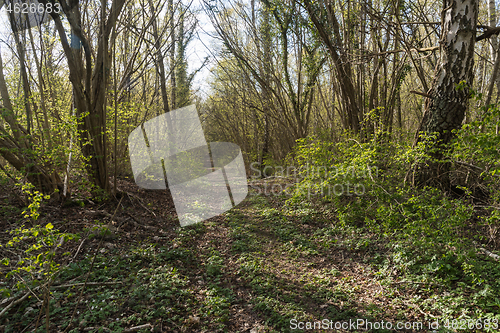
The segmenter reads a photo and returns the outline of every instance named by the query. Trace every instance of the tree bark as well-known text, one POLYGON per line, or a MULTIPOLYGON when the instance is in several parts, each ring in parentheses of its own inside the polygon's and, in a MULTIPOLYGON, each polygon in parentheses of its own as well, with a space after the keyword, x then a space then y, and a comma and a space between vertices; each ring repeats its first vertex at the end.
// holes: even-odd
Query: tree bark
MULTIPOLYGON (((109 63, 108 41, 116 21, 121 12, 126 0, 113 0, 107 17, 101 17, 104 22, 101 26, 98 39, 98 46, 94 62, 93 63, 89 42, 82 30, 79 4, 78 0, 60 0, 61 5, 71 27, 72 31, 72 45, 69 44, 63 24, 59 15, 53 12, 49 14, 54 18, 56 28, 61 40, 62 46, 69 65, 70 80, 73 85, 77 115, 84 119, 79 126, 80 142, 83 156, 88 160, 86 168, 92 183, 109 193, 110 187, 108 176, 106 145, 106 129, 105 90, 110 74, 109 68, 105 67, 105 63, 109 63), (83 46, 84 60, 82 59, 80 50, 75 46, 83 46), (74 43, 75 39, 79 41, 74 43)), ((48 0, 39 0, 44 4, 48 0)))
POLYGON ((156 53, 156 60, 155 64, 157 68, 157 72, 159 76, 160 86, 163 105, 163 112, 166 113, 170 111, 170 107, 168 99, 166 80, 166 76, 164 62, 163 52, 161 48, 161 36, 159 32, 157 20, 157 7, 156 9, 152 1, 150 0, 149 2, 152 18, 153 16, 153 31, 154 45, 156 53))
POLYGON ((443 161, 443 157, 453 136, 452 131, 461 127, 470 94, 469 89, 472 85, 473 81, 474 49, 478 10, 477 0, 443 0, 443 12, 441 46, 441 58, 438 65, 430 95, 426 102, 426 109, 415 139, 415 145, 423 141, 426 136, 430 139, 426 147, 426 151, 430 158, 417 164, 414 168, 412 181, 414 185, 428 185, 446 189, 450 186, 449 172, 451 163, 443 161))
MULTIPOLYGON (((261 86, 262 91, 263 113, 263 141, 262 150, 259 155, 259 160, 261 171, 264 171, 266 160, 268 158, 270 141, 270 127, 269 129, 270 121, 269 117, 270 109, 270 105, 272 96, 268 88, 272 85, 270 76, 271 70, 271 49, 272 47, 270 19, 269 14, 270 9, 266 4, 261 1, 262 5, 264 9, 262 15, 262 23, 260 29, 263 35, 263 40, 262 44, 263 50, 262 58, 263 56, 262 72, 261 74, 266 83, 266 85, 261 86)), ((262 176, 264 179, 264 173, 262 172, 262 176)))
POLYGON ((173 110, 177 108, 176 103, 176 81, 175 70, 176 66, 175 51, 176 38, 174 16, 175 18, 175 10, 173 4, 173 0, 169 0, 168 5, 168 9, 170 16, 169 22, 170 28, 170 38, 171 42, 170 49, 170 68, 171 76, 170 74, 171 86, 171 109, 173 110))
POLYGON ((30 102, 31 96, 31 92, 29 88, 28 75, 25 60, 25 51, 18 34, 19 29, 15 26, 15 21, 11 12, 10 19, 20 63, 23 92, 24 92, 24 102, 27 119, 28 128, 26 129, 20 124, 13 113, 13 109, 3 71, 3 62, 0 54, 0 95, 3 105, 0 106, 3 109, 0 115, 9 125, 13 136, 8 133, 4 127, 0 125, 0 154, 8 163, 25 176, 27 180, 35 186, 39 190, 47 194, 52 194, 57 186, 55 179, 51 178, 49 170, 38 164, 31 143, 31 107, 30 102))
POLYGON ((357 102, 357 92, 354 84, 352 80, 353 76, 353 72, 351 64, 345 51, 340 52, 337 50, 344 50, 344 46, 340 40, 340 25, 336 18, 333 14, 334 10, 331 3, 319 2, 321 7, 319 8, 310 0, 304 0, 303 3, 319 36, 326 46, 334 64, 342 96, 345 102, 348 124, 348 128, 356 134, 360 132, 360 109, 357 102), (328 18, 328 22, 332 29, 332 33, 328 32, 320 18, 321 17, 320 8, 325 9, 328 18))

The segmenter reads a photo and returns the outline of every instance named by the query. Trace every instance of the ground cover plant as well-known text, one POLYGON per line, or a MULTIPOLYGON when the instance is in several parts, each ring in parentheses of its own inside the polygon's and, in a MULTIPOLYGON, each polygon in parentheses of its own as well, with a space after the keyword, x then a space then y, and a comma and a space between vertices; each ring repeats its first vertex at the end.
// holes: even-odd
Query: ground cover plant
POLYGON ((207 332, 499 332, 500 320, 500 51, 497 3, 493 0, 392 1, 232 0, 37 0, 3 0, 0 9, 0 332, 207 332))
MULTIPOLYGON (((98 204, 84 198, 78 205, 55 206, 45 199, 27 195, 32 202, 24 213, 12 215, 5 225, 2 237, 3 310, 0 318, 3 332, 37 331, 106 332, 156 331, 161 332, 297 332, 299 323, 317 323, 327 319, 334 324, 361 318, 369 322, 414 323, 400 331, 414 332, 428 330, 431 323, 439 323, 439 332, 464 331, 473 332, 494 331, 500 316, 500 266, 495 255, 498 251, 498 212, 495 200, 496 178, 484 174, 488 197, 474 195, 468 183, 462 195, 433 188, 416 188, 404 184, 405 171, 420 153, 405 145, 375 146, 373 142, 346 141, 335 146, 313 137, 299 141, 286 163, 297 168, 297 176, 250 180, 250 194, 242 204, 220 216, 182 229, 176 223, 175 212, 165 193, 138 189, 127 179, 122 180, 123 197, 98 204), (363 193, 345 190, 347 182, 364 186, 363 193), (336 172, 312 172, 312 168, 326 165, 336 172), (8 241, 25 241, 31 248, 11 246, 8 241), (336 184, 344 185, 344 191, 327 192, 336 184), (27 226, 15 229, 20 220, 27 226)), ((6 201, 1 205, 4 211, 23 210, 14 202, 6 201)), ((324 326, 315 331, 363 331, 324 326)), ((391 332, 380 327, 371 332, 391 332)))

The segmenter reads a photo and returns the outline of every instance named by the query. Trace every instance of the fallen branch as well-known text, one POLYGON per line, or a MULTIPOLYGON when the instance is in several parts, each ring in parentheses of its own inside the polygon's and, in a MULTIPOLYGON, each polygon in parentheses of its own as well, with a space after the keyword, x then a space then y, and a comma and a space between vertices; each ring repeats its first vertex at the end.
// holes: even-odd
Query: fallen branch
POLYGON ((429 316, 433 318, 436 318, 436 316, 435 316, 430 313, 424 312, 418 305, 410 303, 411 302, 403 301, 404 304, 417 310, 422 314, 425 316, 429 316))
POLYGON ((486 171, 480 167, 477 166, 469 163, 457 160, 454 160, 455 163, 473 168, 481 171, 486 171))
POLYGON ((84 332, 88 332, 90 331, 97 330, 97 332, 100 328, 101 329, 108 332, 112 332, 112 330, 106 327, 103 326, 99 327, 87 327, 83 329, 84 332))
POLYGON ((142 329, 151 329, 154 327, 150 324, 143 324, 145 325, 141 325, 129 328, 130 329, 126 329, 122 332, 126 333, 129 333, 138 331, 142 329))
MULTIPOLYGON (((1 301, 0 305, 13 301, 3 309, 0 313, 1 318, 9 309, 23 301, 31 294, 35 295, 34 291, 40 288, 39 286, 29 291, 20 298, 16 299, 17 296, 10 297, 1 301)), ((121 284, 124 282, 118 281, 114 282, 95 282, 79 283, 62 285, 50 286, 50 288, 58 289, 63 288, 79 286, 83 286, 85 285, 89 286, 108 285, 121 284)))
MULTIPOLYGON (((86 213, 93 215, 102 215, 111 219, 111 221, 120 222, 124 221, 122 217, 116 217, 113 213, 113 215, 105 211, 101 210, 95 210, 97 211, 89 210, 85 210, 86 213)), ((116 214, 116 211, 115 212, 116 214)))
POLYGON ((124 282, 118 281, 114 282, 95 282, 79 283, 62 285, 52 286, 50 287, 56 289, 73 287, 82 286, 84 285, 89 286, 93 286, 110 285, 121 284, 124 282))
POLYGON ((132 221, 131 222, 137 227, 142 227, 142 228, 156 232, 159 229, 151 226, 145 225, 140 224, 133 216, 127 213, 130 217, 132 221))
POLYGON ((495 254, 481 247, 479 248, 477 248, 486 254, 488 256, 492 258, 497 261, 499 261, 500 259, 500 255, 495 254))
POLYGON ((78 248, 74 256, 73 255, 73 260, 76 258, 82 246, 86 239, 83 239, 78 248))
POLYGON ((12 300, 16 299, 19 296, 13 296, 2 300, 0 303, 0 305, 3 305, 11 301, 12 300))
POLYGON ((5 307, 0 313, 0 317, 2 317, 9 309, 25 300, 31 293, 31 291, 30 291, 25 294, 25 295, 20 298, 16 300, 15 300, 5 307))
MULTIPOLYGON (((472 168, 478 170, 482 172, 488 172, 488 170, 472 164, 458 160, 454 160, 452 161, 458 164, 466 166, 470 168, 472 168)), ((500 177, 500 175, 496 174, 492 174, 493 176, 500 177)))
POLYGON ((135 198, 140 205, 151 214, 156 218, 157 217, 155 213, 147 208, 142 202, 140 198, 133 194, 128 192, 124 192, 130 197, 130 196, 134 198, 135 198))
POLYGON ((24 300, 28 297, 30 293, 34 295, 38 300, 40 300, 35 293, 35 291, 41 288, 46 286, 46 284, 44 284, 31 289, 28 287, 29 290, 25 295, 20 298, 16 300, 13 299, 15 299, 20 296, 15 296, 5 299, 1 301, 0 305, 2 305, 12 300, 13 300, 9 305, 0 312, 0 317, 2 317, 2 315, 6 313, 6 311, 15 305, 18 304, 24 300))
POLYGON ((391 284, 413 284, 429 286, 440 286, 440 285, 435 283, 429 282, 424 282, 412 281, 402 280, 400 281, 392 281, 391 284))

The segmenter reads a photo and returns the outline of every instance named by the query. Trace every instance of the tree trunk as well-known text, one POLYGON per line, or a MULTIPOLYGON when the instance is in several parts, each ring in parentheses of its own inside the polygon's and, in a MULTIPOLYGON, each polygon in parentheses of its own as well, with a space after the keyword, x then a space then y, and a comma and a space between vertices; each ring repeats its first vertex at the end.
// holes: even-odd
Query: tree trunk
MULTIPOLYGON (((69 74, 74 92, 77 115, 83 118, 79 127, 80 143, 83 156, 88 160, 86 167, 89 177, 94 184, 108 193, 110 189, 108 175, 106 147, 106 127, 105 92, 110 72, 105 63, 109 63, 108 41, 115 22, 118 18, 126 0, 113 0, 107 17, 102 17, 103 22, 98 38, 98 48, 93 62, 89 42, 82 30, 79 3, 75 1, 60 1, 72 30, 71 47, 68 40, 63 24, 59 15, 53 12, 50 14, 54 20, 56 29, 60 37, 63 49, 68 62, 69 74), (80 44, 83 48, 84 61, 81 56, 80 44)), ((47 0, 41 0, 45 4, 47 0)))
MULTIPOLYGON (((261 1, 263 8, 265 8, 262 14, 262 22, 260 29, 263 35, 263 43, 262 41, 263 52, 260 56, 264 59, 261 70, 261 74, 266 83, 267 84, 261 87, 262 91, 263 115, 264 119, 263 120, 263 142, 262 149, 259 155, 259 164, 263 172, 269 152, 269 143, 270 132, 269 125, 270 121, 269 116, 270 110, 271 94, 268 87, 271 87, 271 79, 270 75, 271 71, 271 47, 272 49, 271 30, 269 8, 261 1)), ((262 172, 262 177, 264 178, 264 173, 262 172)))
POLYGON ((176 65, 175 52, 176 37, 175 30, 175 24, 174 20, 175 16, 175 10, 173 6, 173 0, 169 0, 168 5, 168 9, 170 16, 169 22, 170 28, 170 37, 171 41, 170 50, 170 68, 171 76, 170 74, 171 86, 171 109, 173 110, 177 108, 176 103, 176 82, 175 69, 176 65))
POLYGON ((450 184, 449 174, 450 164, 442 161, 445 152, 453 136, 452 130, 460 128, 464 117, 469 95, 469 89, 473 82, 474 48, 478 9, 478 4, 476 0, 443 0, 443 13, 441 47, 441 58, 439 62, 430 95, 426 103, 426 109, 415 140, 415 144, 424 141, 424 137, 435 135, 427 146, 426 151, 431 158, 426 161, 421 162, 414 167, 412 181, 414 185, 428 185, 448 189, 450 184))
MULTIPOLYGON (((500 51, 498 47, 498 40, 497 35, 493 34, 493 35, 489 37, 490 45, 490 52, 491 60, 494 64, 490 82, 488 88, 485 106, 487 106, 490 104, 493 92, 494 86, 497 85, 497 100, 499 95, 500 82, 500 78, 498 75, 498 69, 500 62, 497 55, 500 51)), ((488 0, 488 10, 489 24, 492 28, 496 26, 496 15, 495 0, 488 0)))
POLYGON ((4 109, 1 115, 11 128, 13 136, 8 133, 4 127, 0 124, 0 155, 11 165, 17 170, 23 174, 25 174, 28 181, 33 184, 36 188, 44 193, 52 194, 57 185, 50 176, 49 172, 39 165, 33 162, 31 156, 32 152, 29 148, 29 143, 26 139, 27 131, 18 122, 12 112, 12 105, 5 80, 3 73, 3 62, 0 54, 0 95, 3 104, 0 107, 4 109))
POLYGON ((170 111, 170 108, 168 98, 166 82, 166 76, 164 64, 164 60, 163 53, 161 47, 161 38, 158 27, 156 8, 151 0, 149 2, 151 13, 153 20, 152 24, 153 26, 153 31, 154 45, 156 53, 156 60, 155 64, 157 68, 157 73, 159 76, 160 86, 163 105, 163 112, 166 113, 170 111))
POLYGON ((348 55, 345 51, 338 52, 345 49, 340 40, 340 24, 333 13, 333 9, 330 3, 325 9, 328 14, 329 20, 328 24, 332 27, 332 34, 325 28, 325 24, 321 20, 321 10, 316 7, 311 0, 304 0, 304 5, 315 28, 319 36, 327 48, 334 64, 341 94, 344 101, 347 115, 347 127, 357 135, 360 131, 360 109, 357 103, 357 93, 352 78, 354 77, 351 62, 348 55))

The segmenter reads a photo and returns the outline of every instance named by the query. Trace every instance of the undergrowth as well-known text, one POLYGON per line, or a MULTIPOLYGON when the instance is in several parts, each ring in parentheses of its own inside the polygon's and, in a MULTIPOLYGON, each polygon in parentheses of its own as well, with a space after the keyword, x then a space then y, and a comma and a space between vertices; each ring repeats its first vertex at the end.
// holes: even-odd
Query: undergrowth
MULTIPOLYGON (((334 219, 333 226, 315 231, 320 239, 326 235, 352 232, 361 243, 353 247, 370 247, 374 234, 378 243, 383 242, 386 255, 374 261, 381 277, 390 280, 396 279, 427 288, 433 300, 419 301, 422 311, 436 311, 443 318, 487 318, 500 320, 500 265, 481 250, 484 246, 498 251, 498 241, 489 230, 496 230, 500 225, 498 209, 499 183, 497 175, 500 156, 498 148, 498 136, 491 131, 475 136, 480 131, 481 123, 467 124, 459 131, 453 145, 454 149, 445 157, 451 161, 465 161, 474 166, 464 171, 463 164, 455 164, 452 178, 463 191, 463 195, 459 196, 430 187, 416 188, 404 183, 405 175, 412 164, 421 159, 423 152, 421 147, 412 148, 409 144, 400 143, 360 142, 351 139, 335 145, 310 138, 300 140, 289 161, 302 169, 302 177, 287 200, 285 208, 289 210, 310 209, 323 212, 334 219), (482 197, 474 193, 473 188, 483 188, 482 197), (356 184, 365 190, 352 190, 356 184), (323 172, 310 172, 315 169, 323 172), (470 139, 474 138, 472 147, 470 139)), ((332 240, 325 236, 324 245, 331 245, 332 240)))

